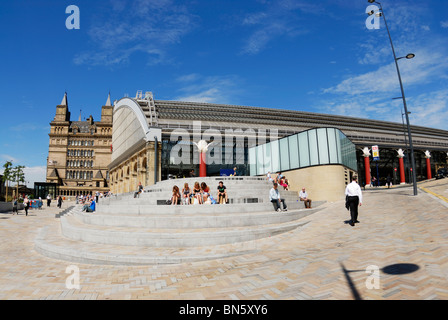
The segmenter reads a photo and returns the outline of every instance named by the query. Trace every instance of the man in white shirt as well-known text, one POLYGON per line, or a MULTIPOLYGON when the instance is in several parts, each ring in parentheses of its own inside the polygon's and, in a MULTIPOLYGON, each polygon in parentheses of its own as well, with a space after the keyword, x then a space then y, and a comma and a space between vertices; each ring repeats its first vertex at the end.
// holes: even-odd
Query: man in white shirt
POLYGON ((308 198, 308 195, 305 189, 305 187, 303 187, 299 194, 300 201, 304 201, 305 207, 306 208, 311 208, 311 204, 312 200, 308 198))
POLYGON ((280 201, 283 205, 283 211, 287 211, 287 206, 284 199, 281 199, 278 189, 278 184, 276 183, 274 183, 269 195, 270 196, 270 200, 273 204, 275 211, 281 212, 280 203, 280 201))
POLYGON ((357 176, 353 176, 352 181, 351 183, 347 185, 345 192, 345 194, 347 198, 347 203, 350 209, 351 220, 350 221, 350 225, 354 227, 355 223, 359 223, 358 219, 357 221, 358 215, 358 205, 361 206, 362 204, 362 192, 360 187, 357 182, 357 176))

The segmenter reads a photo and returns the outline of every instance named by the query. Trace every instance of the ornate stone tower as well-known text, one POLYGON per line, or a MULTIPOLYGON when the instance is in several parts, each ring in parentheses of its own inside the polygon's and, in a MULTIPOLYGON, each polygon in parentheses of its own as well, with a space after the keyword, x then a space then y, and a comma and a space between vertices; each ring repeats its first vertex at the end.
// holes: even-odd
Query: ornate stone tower
POLYGON ((95 122, 91 114, 87 120, 82 121, 81 114, 78 121, 71 121, 68 105, 67 93, 66 92, 60 105, 56 106, 56 114, 51 124, 49 147, 49 153, 47 161, 47 182, 56 183, 59 185, 60 194, 64 196, 74 196, 82 194, 92 194, 96 192, 105 192, 109 190, 108 185, 108 171, 107 167, 111 159, 112 123, 113 107, 110 102, 110 93, 105 106, 102 107, 101 122, 95 122))

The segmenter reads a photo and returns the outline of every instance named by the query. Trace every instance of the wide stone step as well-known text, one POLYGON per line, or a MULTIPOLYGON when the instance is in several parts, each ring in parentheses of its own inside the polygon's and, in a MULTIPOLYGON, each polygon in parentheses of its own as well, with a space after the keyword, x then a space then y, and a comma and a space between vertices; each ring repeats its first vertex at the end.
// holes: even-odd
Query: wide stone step
POLYGON ((72 216, 61 216, 62 235, 70 239, 96 243, 135 246, 168 247, 192 247, 199 246, 204 243, 208 245, 219 245, 246 241, 250 241, 275 235, 290 231, 307 223, 302 221, 295 221, 264 226, 233 228, 182 229, 164 229, 130 228, 99 226, 95 226, 82 223, 72 216))
MULTIPOLYGON (((146 197, 142 196, 135 198, 130 198, 119 200, 102 200, 98 201, 97 205, 118 205, 116 204, 125 205, 158 205, 165 204, 167 200, 171 199, 172 194, 170 193, 163 194, 153 195, 146 197)), ((228 196, 229 204, 246 203, 266 203, 270 202, 268 197, 257 194, 246 194, 243 193, 234 195, 230 194, 228 196)), ((281 196, 285 201, 290 202, 294 202, 300 199, 296 194, 281 194, 281 196)), ((219 200, 216 194, 211 194, 215 200, 219 200)))
POLYGON ((211 213, 200 214, 196 213, 191 215, 181 214, 159 215, 160 214, 144 215, 117 214, 85 213, 76 213, 76 218, 86 224, 102 226, 143 228, 160 229, 170 229, 174 228, 183 229, 214 228, 226 228, 265 225, 283 223, 300 219, 318 211, 322 208, 316 207, 312 209, 302 209, 289 211, 280 213, 276 212, 265 212, 245 213, 236 215, 234 214, 209 214, 211 213))
POLYGON ((99 244, 68 239, 62 236, 60 224, 52 226, 47 226, 41 229, 35 240, 35 250, 45 256, 55 259, 78 263, 106 265, 124 265, 128 266, 141 265, 168 264, 175 264, 220 259, 259 252, 261 245, 268 245, 272 242, 265 242, 273 238, 238 243, 214 246, 203 246, 188 248, 169 247, 161 248, 138 246, 123 246, 117 245, 99 244))
MULTIPOLYGON (((109 213, 148 214, 191 214, 198 213, 221 214, 233 213, 235 214, 242 213, 267 211, 268 212, 273 211, 273 206, 271 202, 267 202, 265 203, 251 203, 229 204, 217 204, 211 205, 207 204, 199 205, 151 205, 147 204, 143 205, 116 204, 112 205, 106 205, 98 204, 96 209, 98 213, 109 213)), ((290 202, 286 201, 289 210, 298 209, 303 208, 303 203, 297 200, 296 201, 290 202)))

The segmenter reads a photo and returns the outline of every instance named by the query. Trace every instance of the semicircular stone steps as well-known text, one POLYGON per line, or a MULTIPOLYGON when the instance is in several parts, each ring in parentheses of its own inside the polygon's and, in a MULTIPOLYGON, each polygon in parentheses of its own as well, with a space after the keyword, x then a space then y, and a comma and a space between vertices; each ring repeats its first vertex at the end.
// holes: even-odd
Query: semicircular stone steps
MULTIPOLYGON (((225 180, 225 185, 234 192, 236 203, 230 204, 174 206, 153 204, 169 193, 174 180, 163 181, 146 189, 140 198, 134 199, 132 193, 124 194, 108 199, 101 199, 96 212, 92 213, 81 212, 81 204, 60 217, 60 224, 43 229, 35 241, 35 247, 38 252, 52 258, 85 263, 134 265, 179 263, 222 258, 255 252, 258 247, 253 244, 268 243, 274 238, 299 229, 307 223, 305 217, 322 209, 325 202, 313 202, 313 209, 305 209, 303 204, 297 200, 297 191, 280 191, 283 198, 287 199, 288 212, 274 212, 272 203, 268 199, 272 184, 261 178, 238 178, 225 180), (243 202, 255 198, 261 202, 243 202)), ((210 185, 221 178, 206 178, 210 185)), ((196 178, 175 180, 177 184, 181 181, 195 181, 196 178)))
MULTIPOLYGON (((208 177, 206 178, 190 178, 166 180, 145 188, 144 192, 140 194, 138 198, 134 198, 134 192, 122 194, 100 199, 97 205, 97 211, 105 213, 117 213, 125 211, 134 214, 158 211, 156 212, 160 213, 181 211, 187 213, 198 210, 206 210, 199 207, 195 208, 177 209, 166 209, 166 201, 171 198, 173 185, 178 185, 181 191, 185 182, 187 182, 191 188, 195 181, 206 182, 210 188, 212 196, 216 198, 218 182, 222 180, 227 189, 229 202, 227 210, 222 208, 217 209, 214 205, 208 207, 214 212, 246 212, 266 211, 271 209, 272 205, 269 199, 269 192, 272 187, 272 183, 261 177, 208 177), (231 207, 232 204, 237 207, 231 207)), ((285 199, 289 209, 298 209, 303 207, 298 198, 298 192, 282 190, 284 188, 279 186, 280 196, 285 199)))
POLYGON ((80 221, 74 216, 62 216, 61 221, 62 235, 67 238, 87 242, 134 246, 167 247, 192 247, 199 246, 206 242, 209 245, 217 245, 248 241, 264 238, 287 232, 296 228, 303 223, 300 219, 276 224, 242 226, 236 227, 198 228, 190 229, 184 228, 172 229, 156 229, 140 227, 115 227, 86 224, 80 221))
POLYGON ((175 228, 182 229, 215 228, 243 227, 248 226, 274 224, 288 222, 300 219, 321 209, 318 206, 311 209, 295 210, 281 213, 281 214, 271 211, 254 212, 250 213, 226 214, 218 213, 216 214, 208 212, 203 214, 196 213, 192 214, 177 213, 165 214, 148 214, 144 215, 140 214, 109 214, 97 213, 93 214, 84 212, 77 213, 76 218, 86 224, 116 227, 136 227, 158 229, 171 229, 175 228))
POLYGON ((289 235, 287 233, 274 237, 223 245, 176 248, 165 247, 161 248, 138 246, 130 246, 98 244, 73 240, 66 238, 61 235, 61 225, 55 225, 42 228, 35 240, 35 250, 41 254, 50 258, 78 263, 102 265, 121 265, 132 266, 166 264, 176 264, 197 262, 211 260, 223 259, 231 257, 258 253, 266 247, 270 247, 274 245, 283 237, 289 235))

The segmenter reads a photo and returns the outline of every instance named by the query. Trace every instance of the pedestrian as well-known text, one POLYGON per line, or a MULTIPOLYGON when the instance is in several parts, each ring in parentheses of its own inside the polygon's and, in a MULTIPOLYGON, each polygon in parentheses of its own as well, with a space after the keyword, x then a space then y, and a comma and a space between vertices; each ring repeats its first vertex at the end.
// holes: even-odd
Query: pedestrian
POLYGON ((18 201, 14 195, 13 204, 13 213, 12 213, 14 216, 14 213, 18 214, 18 201))
POLYGON ((39 211, 40 210, 42 210, 43 202, 41 197, 39 197, 38 204, 39 211))
POLYGON ((392 183, 391 180, 392 180, 390 175, 389 173, 386 179, 386 183, 388 187, 389 188, 390 188, 392 183))
POLYGON ((26 195, 23 201, 24 208, 26 213, 26 217, 28 215, 29 201, 28 197, 26 195))
POLYGON ((62 206, 62 201, 63 203, 62 199, 62 196, 59 196, 57 202, 57 207, 61 208, 62 206))
POLYGON ((358 216, 358 206, 362 206, 362 192, 360 187, 358 183, 357 182, 357 176, 353 176, 352 181, 351 183, 347 185, 345 192, 347 205, 349 207, 350 211, 351 219, 349 223, 352 227, 353 226, 360 221, 357 220, 358 216))
POLYGON ((49 193, 47 196, 47 207, 50 207, 51 201, 51 196, 49 193))

